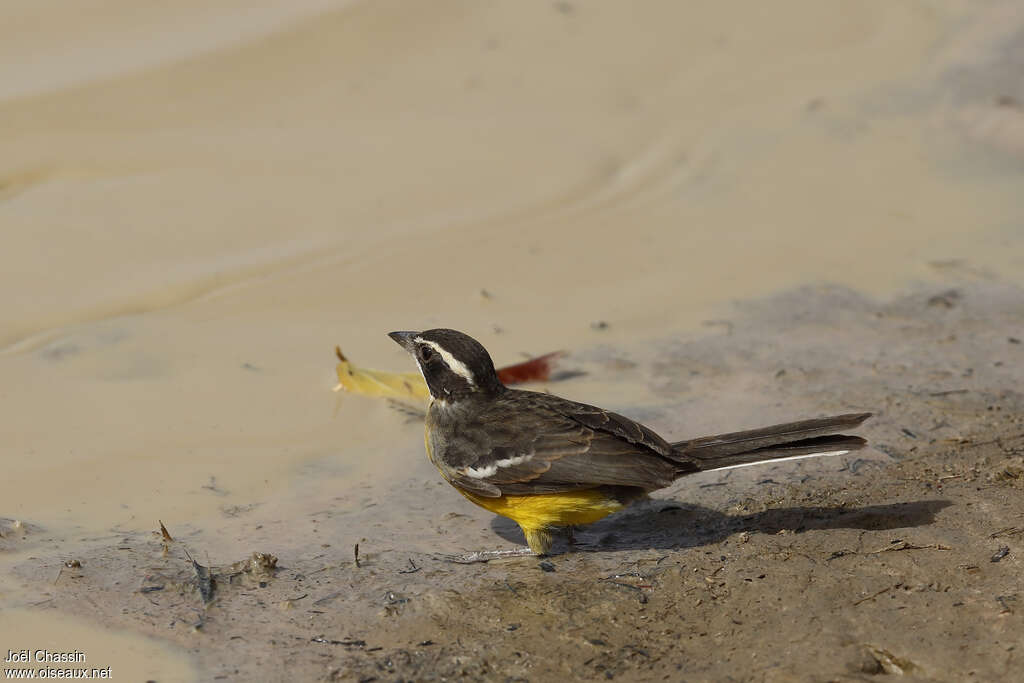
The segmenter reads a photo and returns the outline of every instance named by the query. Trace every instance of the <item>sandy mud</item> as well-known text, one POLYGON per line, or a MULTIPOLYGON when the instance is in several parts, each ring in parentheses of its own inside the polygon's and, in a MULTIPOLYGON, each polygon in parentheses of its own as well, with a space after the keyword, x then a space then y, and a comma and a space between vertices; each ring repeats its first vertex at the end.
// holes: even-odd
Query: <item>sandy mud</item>
MULTIPOLYGON (((547 386, 564 394, 596 380, 650 391, 651 403, 609 402, 667 434, 681 436, 845 410, 874 410, 877 416, 861 429, 873 447, 852 455, 688 477, 646 503, 576 533, 576 544, 545 560, 519 559, 464 566, 447 561, 449 553, 521 543, 515 526, 471 507, 433 475, 416 446, 410 445, 408 475, 372 491, 356 504, 336 499, 306 500, 306 513, 286 518, 267 516, 265 507, 236 512, 215 532, 166 521, 173 541, 154 532, 114 534, 64 547, 47 540, 45 528, 5 529, 4 549, 32 548, 15 572, 34 610, 55 610, 173 643, 189 653, 204 678, 383 680, 438 680, 465 675, 493 680, 609 679, 634 680, 868 680, 877 675, 900 673, 923 680, 1007 680, 1020 669, 1024 635, 1024 582, 1021 571, 1024 533, 1024 356, 1022 291, 990 283, 969 283, 880 303, 843 288, 806 289, 743 306, 713 329, 689 338, 659 339, 632 350, 595 347, 572 356, 581 375, 547 386)), ((378 405, 398 423, 404 416, 378 405)))

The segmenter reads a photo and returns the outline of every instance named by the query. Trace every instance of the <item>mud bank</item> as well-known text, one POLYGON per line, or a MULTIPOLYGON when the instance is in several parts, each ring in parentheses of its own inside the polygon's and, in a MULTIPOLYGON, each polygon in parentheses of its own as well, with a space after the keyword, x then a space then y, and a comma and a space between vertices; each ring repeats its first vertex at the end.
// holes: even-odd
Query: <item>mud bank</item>
POLYGON ((150 533, 112 531, 105 539, 52 539, 33 525, 5 529, 3 551, 26 554, 15 573, 31 610, 55 610, 168 642, 189 653, 204 679, 437 680, 465 675, 492 680, 613 679, 630 680, 869 680, 873 675, 899 672, 925 680, 1005 680, 1022 666, 1024 490, 1024 309, 1019 288, 975 281, 920 292, 883 304, 842 288, 807 288, 736 308, 735 315, 688 339, 659 339, 630 349, 596 347, 574 353, 575 376, 548 388, 578 398, 599 384, 613 392, 593 399, 644 420, 663 433, 680 437, 844 410, 874 410, 877 416, 861 429, 874 448, 847 456, 686 478, 650 501, 577 533, 577 546, 545 560, 519 559, 472 565, 451 564, 444 554, 522 542, 515 527, 472 507, 438 481, 412 443, 408 476, 364 490, 359 500, 312 495, 283 519, 269 506, 234 511, 215 533, 165 520, 175 541, 150 533), (199 564, 212 566, 213 594, 205 605, 186 548, 199 564), (277 566, 245 561, 241 547, 277 556, 277 566))

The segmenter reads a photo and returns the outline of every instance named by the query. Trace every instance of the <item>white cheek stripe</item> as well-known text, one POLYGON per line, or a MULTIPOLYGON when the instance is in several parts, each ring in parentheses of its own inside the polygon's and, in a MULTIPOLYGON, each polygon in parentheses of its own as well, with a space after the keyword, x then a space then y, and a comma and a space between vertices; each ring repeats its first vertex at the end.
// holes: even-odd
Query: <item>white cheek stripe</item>
POLYGON ((710 471, 718 471, 752 466, 770 463, 775 463, 793 460, 841 455, 851 452, 848 450, 838 450, 793 456, 769 459, 758 461, 717 468, 710 471))
POLYGON ((456 358, 448 351, 443 348, 437 343, 433 341, 423 339, 422 337, 415 337, 414 342, 425 344, 435 350, 446 364, 453 372, 462 377, 469 383, 471 387, 476 387, 475 377, 466 365, 456 358))

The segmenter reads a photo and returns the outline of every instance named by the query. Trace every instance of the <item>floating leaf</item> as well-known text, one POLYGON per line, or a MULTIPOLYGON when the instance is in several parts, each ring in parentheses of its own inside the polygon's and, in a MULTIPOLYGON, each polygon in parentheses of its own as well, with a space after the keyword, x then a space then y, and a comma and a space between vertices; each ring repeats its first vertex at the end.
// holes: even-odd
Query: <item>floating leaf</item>
MULTIPOLYGON (((336 368, 339 384, 335 387, 335 391, 343 389, 350 392, 371 396, 396 399, 414 399, 425 400, 429 398, 429 392, 425 382, 419 372, 397 373, 360 368, 351 363, 337 346, 335 350, 339 361, 336 368)), ((500 380, 507 385, 532 381, 544 381, 549 379, 556 360, 565 354, 560 351, 547 354, 516 364, 499 368, 497 372, 500 380)))
POLYGON ((341 352, 340 347, 336 347, 336 354, 340 361, 336 367, 339 384, 334 390, 344 389, 349 392, 384 398, 412 398, 424 400, 429 399, 429 391, 420 373, 395 373, 359 368, 353 365, 341 352))
POLYGON ((497 369, 498 376, 503 384, 513 384, 534 381, 548 381, 556 360, 566 354, 562 351, 556 351, 516 364, 497 369))

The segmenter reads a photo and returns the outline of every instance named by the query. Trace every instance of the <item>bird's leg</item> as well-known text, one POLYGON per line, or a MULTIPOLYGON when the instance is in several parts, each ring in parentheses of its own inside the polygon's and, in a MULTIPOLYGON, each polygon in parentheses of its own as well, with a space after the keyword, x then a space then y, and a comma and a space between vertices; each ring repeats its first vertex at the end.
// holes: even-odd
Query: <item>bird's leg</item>
POLYGON ((570 549, 574 549, 576 545, 575 531, 575 527, 571 525, 566 527, 566 536, 568 545, 570 549))
POLYGON ((550 551, 554 541, 554 536, 547 527, 537 527, 533 528, 520 525, 524 533, 527 544, 534 555, 541 556, 547 555, 550 551))

